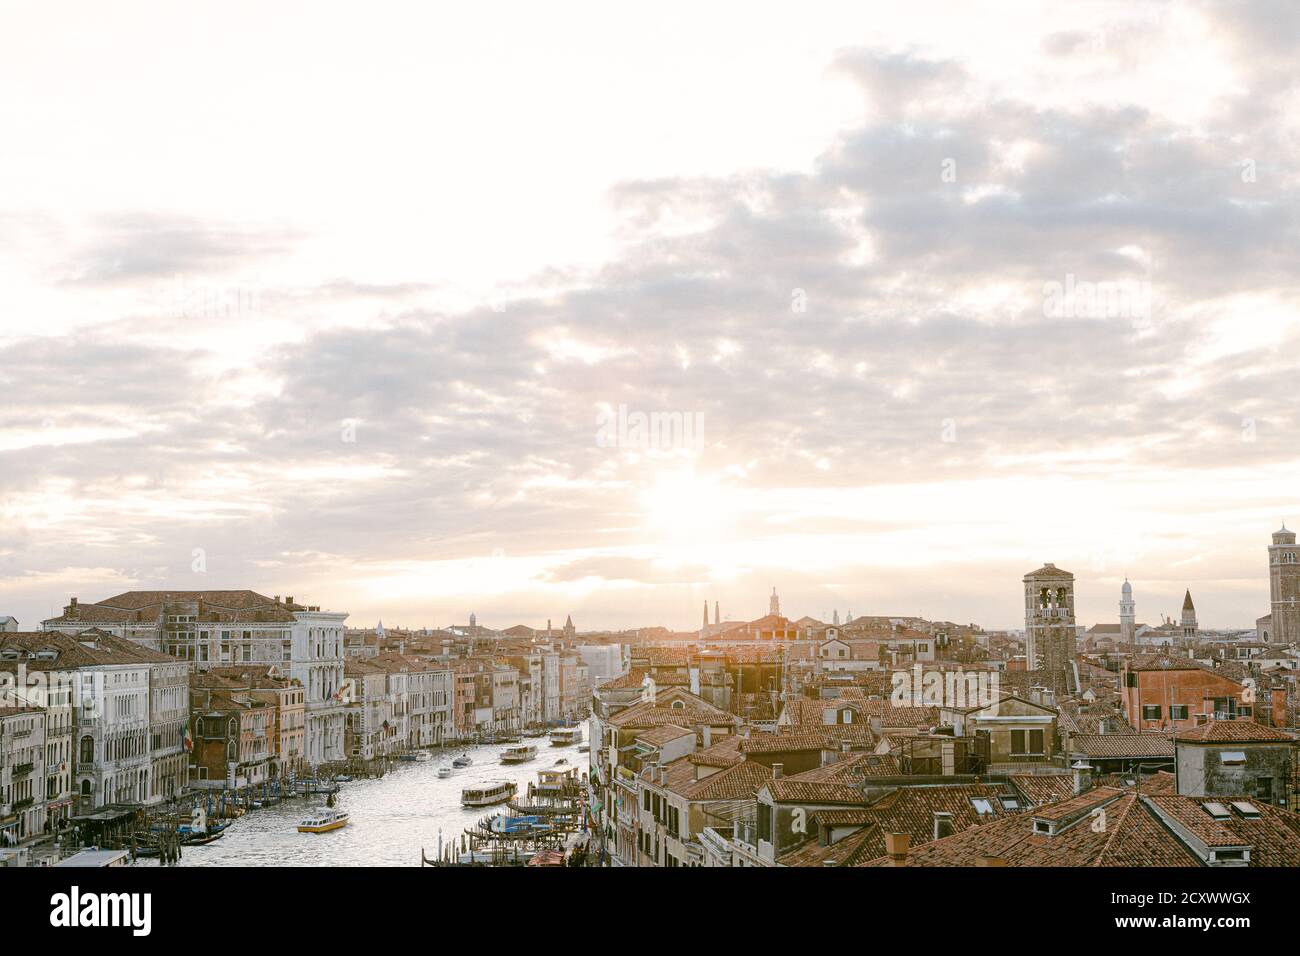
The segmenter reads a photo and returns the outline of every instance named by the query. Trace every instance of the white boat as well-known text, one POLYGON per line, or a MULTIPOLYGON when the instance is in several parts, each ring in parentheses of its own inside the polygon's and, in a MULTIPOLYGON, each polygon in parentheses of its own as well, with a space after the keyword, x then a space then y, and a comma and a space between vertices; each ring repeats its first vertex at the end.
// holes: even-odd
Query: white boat
POLYGON ((448 765, 443 765, 437 769, 437 777, 440 779, 447 779, 453 776, 454 772, 453 768, 448 765))
POLYGON ((533 745, 519 745, 506 748, 501 755, 501 762, 504 764, 510 764, 526 762, 535 758, 537 754, 537 747, 533 745))
POLYGON ((467 754, 463 754, 453 759, 452 764, 453 768, 464 768, 469 767, 472 763, 472 758, 467 754))
POLYGON ((514 797, 517 791, 517 785, 511 781, 498 781, 487 782, 477 786, 463 789, 461 800, 462 806, 470 808, 489 806, 505 802, 514 797))
POLYGON ((301 821, 296 829, 301 833, 322 833, 341 828, 347 825, 349 821, 349 814, 342 811, 325 809, 317 812, 301 821))
POLYGON ((583 738, 581 725, 558 727, 552 730, 550 734, 550 741, 553 746, 565 746, 577 743, 581 743, 583 738))

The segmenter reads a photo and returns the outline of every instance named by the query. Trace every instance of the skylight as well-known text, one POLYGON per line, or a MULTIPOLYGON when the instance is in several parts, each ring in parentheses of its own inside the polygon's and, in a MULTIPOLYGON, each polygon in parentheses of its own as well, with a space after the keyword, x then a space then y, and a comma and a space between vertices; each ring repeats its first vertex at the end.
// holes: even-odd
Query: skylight
POLYGON ((1230 818, 1230 814, 1226 807, 1222 804, 1217 802, 1208 802, 1202 805, 1203 809, 1212 816, 1215 820, 1224 820, 1230 818))
POLYGON ((1248 819, 1257 819, 1260 815, 1260 810, 1251 803, 1247 801, 1232 801, 1232 807, 1236 809, 1241 816, 1248 819))

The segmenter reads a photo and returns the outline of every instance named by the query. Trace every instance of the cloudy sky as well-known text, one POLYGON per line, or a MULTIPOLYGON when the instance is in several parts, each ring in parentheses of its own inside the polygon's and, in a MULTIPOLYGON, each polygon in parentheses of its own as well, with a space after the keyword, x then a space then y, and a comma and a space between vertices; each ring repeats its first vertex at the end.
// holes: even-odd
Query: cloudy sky
POLYGON ((1300 97, 1293 47, 1300 10, 1294 3, 1122 3, 788 4, 481 4, 455 13, 417 4, 224 3, 0 5, 0 609, 33 626, 75 596, 90 602, 130 588, 253 588, 400 625, 543 623, 572 613, 578 627, 697 626, 705 598, 733 619, 759 616, 774 585, 788 615, 907 614, 1012 627, 1022 622, 1020 576, 1048 560, 1075 573, 1082 621, 1114 621, 1124 575, 1134 583, 1140 621, 1176 613, 1190 586, 1204 626, 1248 626, 1267 609, 1267 537, 1286 517, 1300 527, 1297 301, 1300 97))

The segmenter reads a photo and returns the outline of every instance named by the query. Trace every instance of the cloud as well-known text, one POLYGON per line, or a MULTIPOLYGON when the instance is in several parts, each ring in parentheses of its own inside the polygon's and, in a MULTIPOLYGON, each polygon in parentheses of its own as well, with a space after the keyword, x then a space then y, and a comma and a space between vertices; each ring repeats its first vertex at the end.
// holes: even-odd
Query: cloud
MULTIPOLYGON (((1140 536, 1120 489, 1190 531, 1182 544, 1225 556, 1195 572, 1217 583, 1229 617, 1246 622, 1261 596, 1230 580, 1265 530, 1225 527, 1289 499, 1278 476, 1295 462, 1296 412, 1286 400, 1296 373, 1297 179, 1285 171, 1287 63, 1262 5, 1210 14, 1225 32, 1224 62, 1255 96, 1227 96, 1197 123, 1139 100, 1052 102, 1032 87, 1004 88, 969 62, 918 53, 851 48, 832 67, 858 84, 869 107, 861 123, 836 135, 808 170, 626 178, 609 192, 622 251, 596 269, 541 269, 506 299, 456 311, 432 304, 443 288, 418 276, 305 276, 284 266, 299 245, 318 238, 296 227, 216 223, 144 212, 90 220, 75 238, 46 226, 43 258, 68 296, 137 289, 179 273, 216 286, 236 275, 267 275, 259 315, 205 318, 120 310, 78 335, 23 336, 0 350, 1 431, 14 437, 0 485, 14 547, 4 559, 13 573, 64 576, 90 547, 95 563, 147 584, 188 580, 191 549, 202 546, 223 583, 256 585, 268 568, 292 577, 297 552, 328 556, 340 586, 388 561, 470 560, 502 551, 537 559, 536 588, 575 601, 594 585, 665 588, 682 607, 629 604, 689 627, 699 591, 764 592, 782 565, 808 602, 843 594, 860 613, 875 609, 1014 624, 1017 561, 1038 562, 1048 544, 1097 554, 1107 536, 1140 536), (597 443, 597 412, 616 407, 701 416, 703 446, 665 455, 597 443), (1002 529, 988 525, 982 489, 1027 481, 1085 496, 1110 484, 1116 504, 1081 510, 1044 490, 1031 511, 1003 500, 1002 529), (688 461, 715 514, 684 491, 679 522, 661 500, 647 510, 662 473, 688 461), (1209 474, 1237 469, 1267 478, 1233 514, 1219 513, 1209 474), (940 592, 899 573, 927 551, 964 582, 940 592), (1112 291, 1052 313, 1048 289, 1082 284, 1112 291), (42 427, 93 437, 73 444, 30 440, 42 427), (957 499, 970 509, 933 524, 957 499), (831 590, 821 565, 840 567, 831 590)), ((1091 54, 1092 28, 1050 32, 1025 47, 1034 69, 1050 75, 1091 54)), ((1108 56, 1150 42, 1152 58, 1177 62, 1158 23, 1105 31, 1108 56)), ((1132 546, 1152 578, 1179 555, 1158 532, 1132 546)), ((330 583, 318 560, 300 572, 324 589, 330 583)), ((1109 594, 1089 611, 1111 614, 1109 594)))

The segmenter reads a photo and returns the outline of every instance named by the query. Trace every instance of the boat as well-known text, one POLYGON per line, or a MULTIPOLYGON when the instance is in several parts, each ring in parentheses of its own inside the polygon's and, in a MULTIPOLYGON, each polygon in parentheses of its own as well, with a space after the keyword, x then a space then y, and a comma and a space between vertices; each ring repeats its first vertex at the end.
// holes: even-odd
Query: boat
POLYGON ((398 760, 405 762, 427 762, 432 760, 432 754, 426 751, 416 751, 408 753, 400 754, 398 760))
POLYGON ((578 753, 589 753, 590 749, 589 745, 583 745, 578 748, 578 753))
POLYGON ((463 754, 453 759, 452 764, 453 768, 465 768, 470 766, 473 762, 471 757, 467 754, 463 754))
POLYGON ((537 756, 537 747, 533 745, 520 745, 508 747, 501 753, 501 763, 506 764, 522 763, 531 760, 537 756))
POLYGON ((494 833, 506 835, 522 835, 528 833, 546 833, 552 830, 552 824, 539 815, 525 815, 515 816, 501 815, 492 818, 489 823, 489 829, 494 833))
POLYGON ((554 728, 550 734, 550 741, 553 746, 564 746, 582 742, 583 738, 581 726, 567 726, 554 728))
POLYGON ((440 779, 447 779, 453 776, 454 771, 452 767, 448 765, 443 765, 437 769, 437 777, 440 779))
POLYGON ((342 828, 349 823, 349 814, 343 811, 324 809, 302 820, 296 829, 301 833, 323 833, 342 828))
POLYGON ((463 789, 461 800, 462 806, 471 808, 490 806, 508 801, 516 795, 517 785, 511 781, 496 780, 487 782, 477 786, 463 789))
POLYGON ((183 840, 184 846, 201 846, 209 844, 219 839, 225 834, 220 830, 206 833, 195 834, 183 840))

